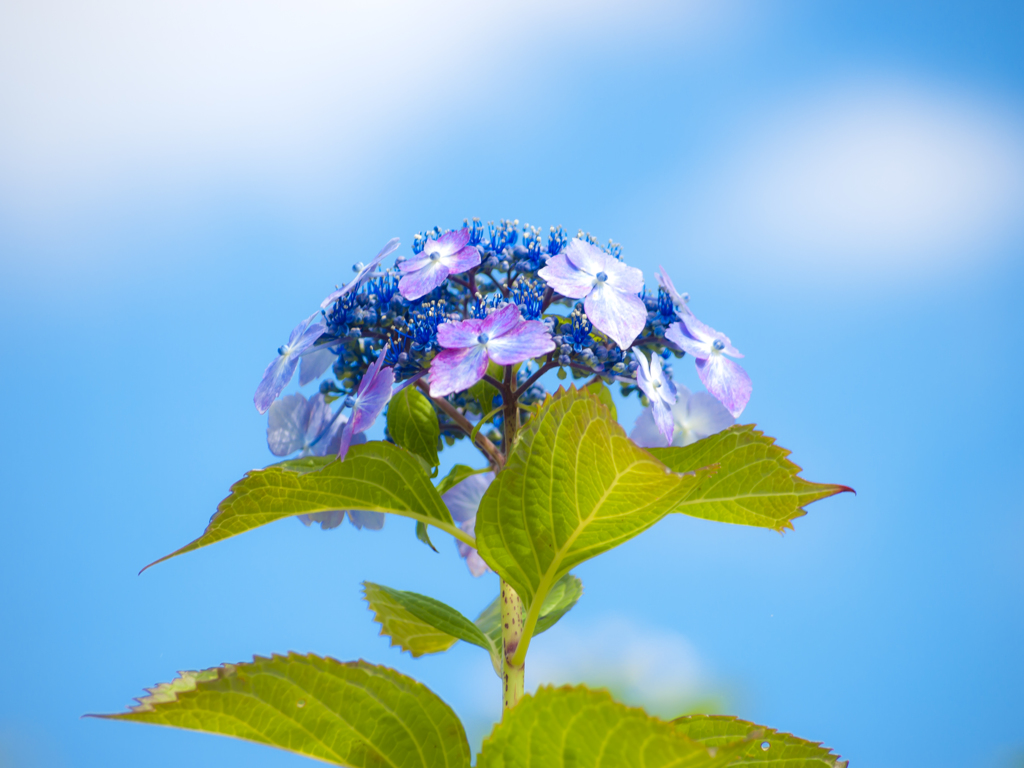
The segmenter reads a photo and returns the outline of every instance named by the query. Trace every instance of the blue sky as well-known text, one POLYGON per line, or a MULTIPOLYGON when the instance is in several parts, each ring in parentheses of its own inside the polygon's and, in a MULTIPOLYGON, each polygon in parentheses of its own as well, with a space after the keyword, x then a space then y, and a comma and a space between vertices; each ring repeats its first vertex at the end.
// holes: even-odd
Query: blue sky
MULTIPOLYGON (((197 536, 234 479, 272 460, 251 396, 260 374, 291 327, 387 239, 474 216, 580 228, 622 243, 627 259, 649 277, 664 263, 703 319, 732 336, 755 383, 744 417, 780 439, 811 479, 852 485, 859 493, 815 504, 786 536, 678 517, 577 571, 587 590, 575 611, 531 648, 531 679, 616 678, 626 696, 714 698, 732 713, 827 743, 861 766, 1017 766, 1023 755, 1024 511, 1014 481, 1020 476, 1020 293, 1024 280, 1024 58, 1018 41, 1024 10, 1010 3, 615 2, 380 4, 362 11, 327 3, 158 2, 135 7, 105 0, 85 6, 53 1, 0 7, 0 328, 7 346, 0 571, 0 648, 7 662, 0 713, 0 764, 18 766, 218 765, 299 766, 300 758, 216 737, 78 718, 83 713, 119 710, 145 687, 183 670, 292 649, 390 664, 423 680, 454 706, 478 740, 499 708, 488 662, 473 647, 415 661, 387 646, 358 596, 362 579, 432 594, 472 614, 494 597, 496 578, 471 579, 448 541, 434 555, 397 519, 379 533, 319 532, 286 520, 136 575, 140 567, 197 536)), ((676 379, 697 388, 694 368, 682 362, 676 379)), ((637 406, 620 409, 629 427, 637 406)))

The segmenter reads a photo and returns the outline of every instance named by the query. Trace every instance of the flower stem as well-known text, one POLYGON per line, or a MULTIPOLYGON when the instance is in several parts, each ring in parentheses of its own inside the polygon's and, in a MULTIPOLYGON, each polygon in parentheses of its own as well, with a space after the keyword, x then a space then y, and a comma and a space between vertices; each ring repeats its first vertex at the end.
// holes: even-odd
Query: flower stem
POLYGON ((515 706, 524 694, 524 679, 525 661, 516 666, 511 663, 522 637, 523 627, 523 608, 521 598, 509 584, 502 580, 501 585, 502 634, 503 650, 503 710, 515 706))

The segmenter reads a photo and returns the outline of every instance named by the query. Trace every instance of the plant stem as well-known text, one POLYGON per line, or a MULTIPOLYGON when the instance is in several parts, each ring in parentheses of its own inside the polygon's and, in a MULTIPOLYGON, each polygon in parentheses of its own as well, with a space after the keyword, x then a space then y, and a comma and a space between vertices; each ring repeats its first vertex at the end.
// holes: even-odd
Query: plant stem
POLYGON ((523 608, 521 599, 512 587, 502 580, 501 585, 502 632, 503 652, 503 709, 509 709, 516 705, 524 694, 524 679, 525 661, 516 666, 511 663, 522 637, 523 627, 523 608))
MULTIPOLYGON (((428 386, 421 381, 417 381, 416 386, 421 389, 428 398, 460 428, 468 435, 472 434, 473 426, 464 415, 458 412, 456 408, 443 398, 435 398, 430 396, 428 386)), ((489 459, 496 469, 500 469, 504 464, 504 457, 495 445, 484 435, 477 433, 474 441, 477 446, 489 459)))
POLYGON ((504 450, 506 461, 510 455, 519 427, 519 417, 518 400, 513 388, 513 366, 505 366, 504 379, 501 385, 504 410, 503 414, 504 428, 504 450))

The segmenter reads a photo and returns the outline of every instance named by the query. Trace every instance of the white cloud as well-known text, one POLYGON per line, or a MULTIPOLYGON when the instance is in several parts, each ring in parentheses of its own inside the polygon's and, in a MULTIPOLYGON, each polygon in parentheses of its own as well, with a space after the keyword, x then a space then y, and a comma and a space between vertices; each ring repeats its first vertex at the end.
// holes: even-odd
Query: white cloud
POLYGON ((648 626, 641 626, 621 617, 608 616, 588 626, 560 626, 550 633, 535 638, 531 645, 526 670, 527 690, 533 690, 542 683, 560 684, 581 683, 609 687, 617 698, 629 704, 644 706, 650 712, 670 716, 679 714, 700 697, 707 695, 707 678, 696 652, 689 642, 680 634, 648 626))
MULTIPOLYGON (((441 135, 455 121, 473 120, 480 107, 496 98, 489 87, 554 51, 627 42, 634 33, 704 36, 722 11, 705 0, 677 3, 666 0, 523 0, 359 3, 334 0, 95 0, 86 4, 69 0, 39 0, 0 5, 0 178, 8 194, 50 196, 56 192, 89 197, 113 179, 133 176, 151 181, 148 173, 276 175, 314 172, 327 165, 372 167, 395 141, 424 133, 441 135)), ((499 89, 500 98, 520 99, 519 91, 499 89)))
POLYGON ((746 136, 730 147, 698 217, 702 240, 748 259, 830 277, 917 276, 975 264, 1020 231, 1024 202, 1024 132, 1014 115, 977 100, 908 83, 882 81, 835 86, 824 94, 776 107, 771 115, 752 120, 746 136))

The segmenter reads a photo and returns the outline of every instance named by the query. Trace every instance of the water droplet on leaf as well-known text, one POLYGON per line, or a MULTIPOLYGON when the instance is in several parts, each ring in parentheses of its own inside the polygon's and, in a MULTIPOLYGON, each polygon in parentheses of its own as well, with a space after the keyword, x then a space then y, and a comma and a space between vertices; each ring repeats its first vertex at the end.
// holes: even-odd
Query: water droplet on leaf
POLYGON ((304 699, 300 699, 296 702, 296 706, 299 708, 303 708, 306 704, 306 700, 304 699))
POLYGON ((769 749, 770 745, 769 741, 765 741, 760 744, 762 750, 766 751, 769 749))

